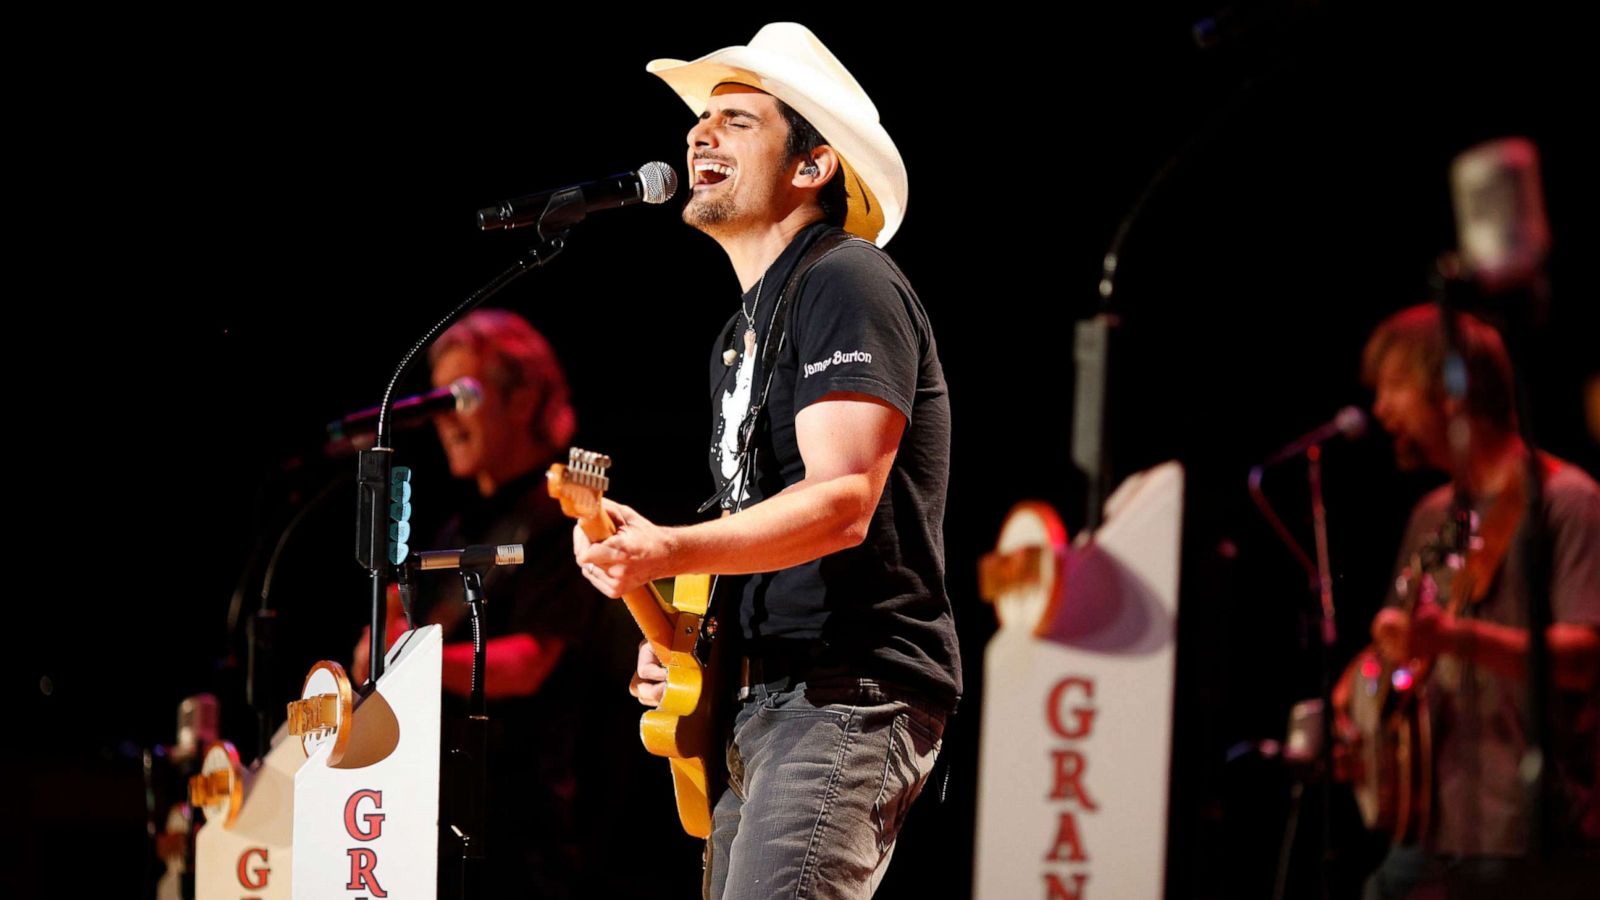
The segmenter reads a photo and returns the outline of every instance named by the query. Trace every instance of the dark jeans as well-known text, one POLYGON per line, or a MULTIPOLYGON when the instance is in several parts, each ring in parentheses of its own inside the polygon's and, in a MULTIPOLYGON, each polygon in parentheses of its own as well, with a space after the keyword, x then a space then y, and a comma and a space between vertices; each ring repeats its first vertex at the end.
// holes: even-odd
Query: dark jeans
POLYGON ((772 691, 758 684, 737 713, 728 747, 728 786, 715 803, 713 832, 708 847, 704 895, 710 900, 769 900, 775 898, 870 898, 887 868, 904 815, 925 784, 939 749, 946 713, 917 697, 867 679, 827 678, 772 691))

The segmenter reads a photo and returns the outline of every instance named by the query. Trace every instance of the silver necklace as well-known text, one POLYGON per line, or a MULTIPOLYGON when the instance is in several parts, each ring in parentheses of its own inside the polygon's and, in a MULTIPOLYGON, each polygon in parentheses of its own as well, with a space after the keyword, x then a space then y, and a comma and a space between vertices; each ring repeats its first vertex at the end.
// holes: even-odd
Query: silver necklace
MULTIPOLYGON (((757 337, 755 324, 752 311, 746 307, 741 299, 740 308, 747 322, 747 327, 744 334, 745 353, 753 352, 757 337)), ((728 348, 723 355, 724 365, 731 367, 739 357, 739 352, 733 348, 728 348)), ((758 310, 764 282, 765 272, 759 280, 756 294, 754 300, 754 307, 758 310)))

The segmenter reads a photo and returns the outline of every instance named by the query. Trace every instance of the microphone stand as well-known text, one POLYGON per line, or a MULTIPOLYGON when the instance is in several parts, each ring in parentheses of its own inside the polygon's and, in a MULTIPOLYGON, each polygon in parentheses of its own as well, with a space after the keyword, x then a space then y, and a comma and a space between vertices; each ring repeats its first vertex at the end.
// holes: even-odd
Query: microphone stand
MULTIPOLYGON (((1513 396, 1519 437, 1523 445, 1525 506, 1520 527, 1520 548, 1524 562, 1525 620, 1528 633, 1526 688, 1528 743, 1519 771, 1530 803, 1528 857, 1534 864, 1549 863, 1559 843, 1563 798, 1556 794, 1550 703, 1551 664, 1547 632, 1552 623, 1551 596, 1553 548, 1544 512, 1544 471, 1532 426, 1532 411, 1528 380, 1527 337, 1519 311, 1530 319, 1529 307, 1541 308, 1547 300, 1548 284, 1541 272, 1529 285, 1501 296, 1490 296, 1460 276, 1458 260, 1449 255, 1441 258, 1430 279, 1441 320, 1446 347, 1444 387, 1461 408, 1455 419, 1464 419, 1469 384, 1456 315, 1472 304, 1498 300, 1503 308, 1505 325, 1499 329, 1511 364, 1513 396)), ((1461 478, 1457 478, 1455 515, 1471 516, 1471 499, 1461 478)), ((1451 443, 1457 467, 1464 473, 1471 446, 1451 443)), ((1470 439, 1470 428, 1452 427, 1453 431, 1470 439)), ((1457 534, 1465 533, 1458 520, 1457 534)))
POLYGON ((1108 409, 1114 396, 1110 389, 1111 361, 1115 332, 1122 320, 1116 313, 1116 292, 1126 244, 1147 205, 1193 157, 1196 150, 1208 144, 1254 89, 1254 81, 1245 81, 1230 96, 1224 106, 1161 165, 1120 220, 1102 260, 1098 309, 1093 316, 1077 321, 1074 331, 1075 398, 1073 408, 1072 461, 1087 479, 1084 533, 1093 533, 1103 522, 1105 500, 1111 491, 1111 443, 1106 426, 1109 416, 1108 409))
MULTIPOLYGON (((1334 714, 1332 699, 1333 681, 1333 659, 1337 644, 1337 632, 1322 481, 1321 443, 1313 443, 1304 450, 1311 502, 1316 560, 1312 560, 1272 508, 1261 488, 1265 464, 1258 464, 1249 472, 1248 485, 1250 495, 1277 535, 1306 571, 1310 591, 1317 596, 1321 615, 1317 659, 1322 732, 1318 750, 1318 764, 1312 771, 1321 781, 1320 839, 1322 876, 1319 880, 1322 896, 1327 896, 1333 856, 1331 811, 1332 793, 1334 714)), ((1278 899, 1285 895, 1290 858, 1307 775, 1299 773, 1292 788, 1289 826, 1283 842, 1273 897, 1278 899)))
POLYGON ((482 304, 518 278, 553 259, 565 246, 566 231, 560 231, 546 238, 541 228, 541 240, 508 268, 471 295, 424 334, 402 357, 386 387, 380 407, 374 446, 358 455, 358 496, 356 556, 358 563, 369 572, 370 635, 369 640, 369 679, 362 687, 363 694, 370 692, 383 673, 386 649, 386 594, 390 568, 401 563, 402 559, 390 559, 387 550, 390 475, 393 469, 393 450, 387 443, 395 389, 423 349, 448 327, 464 315, 482 304))
POLYGON ((485 798, 488 779, 488 716, 484 683, 487 672, 482 613, 486 602, 481 570, 464 568, 460 574, 470 618, 473 652, 468 713, 460 741, 451 751, 452 772, 458 779, 459 812, 449 826, 460 842, 461 858, 460 885, 462 898, 478 897, 485 880, 487 853, 487 822, 485 798))
MULTIPOLYGON (((1119 325, 1117 284, 1123 270, 1126 244, 1146 207, 1195 155, 1195 151, 1209 143, 1253 91, 1256 81, 1247 79, 1231 93, 1218 111, 1174 152, 1149 180, 1121 219, 1103 258, 1096 313, 1077 322, 1074 331, 1074 391, 1071 460, 1086 480, 1083 534, 1092 536, 1104 522, 1104 506, 1112 485, 1112 444, 1108 433, 1109 407, 1116 396, 1111 389, 1111 364, 1115 332, 1119 325)), ((1174 801, 1161 824, 1169 834, 1164 857, 1169 882, 1184 869, 1181 848, 1178 805, 1174 801)), ((1185 783, 1203 781, 1180 765, 1175 754, 1170 775, 1172 795, 1181 798, 1185 783)), ((1173 715, 1173 745, 1183 742, 1188 727, 1183 716, 1173 715)), ((1189 655, 1180 650, 1175 661, 1176 683, 1181 686, 1189 655)))
MULTIPOLYGON (((406 352, 392 374, 380 404, 373 448, 358 453, 357 562, 369 571, 369 680, 360 688, 363 696, 370 694, 383 674, 387 647, 386 591, 392 571, 405 563, 405 554, 389 552, 390 479, 394 456, 387 441, 396 387, 426 346, 453 323, 494 296, 518 278, 552 260, 565 247, 567 228, 548 228, 541 219, 538 241, 510 266, 472 294, 425 333, 406 352)), ((472 706, 468 721, 467 749, 476 752, 480 765, 465 794, 468 812, 466 833, 456 830, 462 841, 463 863, 462 880, 463 900, 477 897, 487 860, 483 808, 486 773, 487 716, 481 676, 484 660, 480 615, 483 595, 481 577, 478 572, 462 572, 472 619, 474 647, 472 706)))
MULTIPOLYGON (((457 800, 445 824, 459 842, 461 867, 459 872, 460 898, 479 897, 487 880, 487 809, 486 796, 489 772, 488 736, 489 724, 485 685, 487 673, 483 611, 487 602, 482 573, 492 566, 521 564, 520 547, 513 557, 483 554, 489 547, 477 546, 461 551, 425 551, 412 555, 406 564, 399 567, 402 580, 407 589, 414 586, 413 572, 457 566, 469 615, 473 649, 467 717, 454 745, 448 752, 450 783, 449 796, 457 800), (437 563, 440 558, 456 560, 449 565, 437 563), (431 556, 435 565, 427 564, 431 556)), ((410 605, 407 600, 405 613, 410 620, 410 605)))
MULTIPOLYGON (((306 500, 282 528, 262 571, 259 607, 244 621, 246 638, 245 695, 246 704, 254 713, 256 721, 256 759, 262 759, 270 750, 275 727, 275 716, 284 709, 281 701, 270 699, 278 686, 277 639, 279 631, 277 613, 270 605, 271 591, 281 558, 298 527, 316 510, 349 481, 347 475, 330 479, 317 494, 306 500)), ((245 582, 254 568, 253 562, 247 564, 230 609, 230 635, 235 630, 245 582)), ((259 554, 253 551, 252 560, 259 554)))
POLYGON ((1321 783, 1321 891, 1326 898, 1334 855, 1331 818, 1332 796, 1334 710, 1332 702, 1334 656, 1337 643, 1337 631, 1328 546, 1328 535, 1322 486, 1321 445, 1312 445, 1306 452, 1319 577, 1317 585, 1321 617, 1319 664, 1322 731, 1318 767, 1321 783))

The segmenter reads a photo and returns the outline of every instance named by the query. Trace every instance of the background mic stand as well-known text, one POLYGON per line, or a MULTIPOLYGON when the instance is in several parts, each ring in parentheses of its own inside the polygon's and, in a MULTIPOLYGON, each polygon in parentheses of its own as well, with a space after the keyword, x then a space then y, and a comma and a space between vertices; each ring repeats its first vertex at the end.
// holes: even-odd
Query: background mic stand
MULTIPOLYGON (((1528 351, 1533 329, 1549 301, 1549 285, 1542 272, 1516 287, 1490 292, 1464 274, 1462 263, 1454 254, 1443 254, 1430 277, 1430 286, 1439 310, 1446 349, 1443 380, 1446 392, 1457 401, 1464 419, 1469 382, 1457 314, 1479 307, 1500 315, 1499 329, 1512 369, 1512 395, 1518 436, 1524 445, 1524 510, 1516 539, 1524 561, 1525 619, 1528 636, 1525 694, 1527 746, 1519 770, 1530 806, 1527 859, 1536 868, 1550 868, 1545 877, 1562 878, 1565 802, 1554 774, 1553 731, 1551 719, 1551 662, 1547 635, 1553 619, 1550 603, 1554 561, 1551 537, 1545 511, 1545 470, 1534 429, 1530 386, 1532 366, 1528 351)), ((1468 534, 1472 501, 1461 477, 1457 477, 1454 505, 1458 534, 1468 534)), ((1463 471, 1471 446, 1453 439, 1451 449, 1457 469, 1463 471)), ((1470 428, 1454 427, 1452 433, 1470 438, 1470 428)))
POLYGON ((1276 534, 1305 570, 1311 592, 1317 596, 1320 613, 1318 632, 1318 673, 1321 732, 1315 766, 1297 771, 1291 791, 1291 812, 1282 846, 1273 897, 1284 897, 1288 886, 1288 872, 1305 784, 1309 778, 1320 778, 1320 837, 1321 895, 1326 897, 1334 853, 1331 816, 1332 796, 1334 713, 1332 700, 1334 656, 1337 648, 1337 632, 1322 480, 1321 443, 1313 443, 1304 450, 1314 532, 1315 560, 1305 551, 1270 505, 1261 488, 1266 463, 1255 465, 1249 473, 1248 486, 1250 495, 1276 534))
POLYGON ((486 601, 481 572, 476 569, 462 569, 460 575, 470 618, 473 651, 468 712, 457 745, 450 750, 452 775, 457 784, 458 811, 448 826, 459 842, 461 856, 460 883, 462 900, 480 897, 487 860, 487 820, 485 800, 488 777, 488 759, 487 746, 489 721, 484 682, 487 673, 482 614, 486 601))
POLYGON ((358 498, 356 556, 358 563, 369 572, 370 594, 369 680, 361 687, 364 694, 371 690, 383 673, 387 648, 386 623, 386 593, 391 567, 403 564, 406 553, 405 538, 409 536, 409 505, 405 496, 393 504, 391 476, 397 473, 388 437, 395 388, 419 355, 444 330, 524 274, 547 263, 564 248, 566 231, 543 238, 539 244, 530 248, 515 263, 471 295, 415 342, 398 364, 384 392, 377 424, 374 446, 358 455, 358 498), (404 518, 394 524, 406 526, 398 530, 390 528, 391 513, 404 513, 404 518))

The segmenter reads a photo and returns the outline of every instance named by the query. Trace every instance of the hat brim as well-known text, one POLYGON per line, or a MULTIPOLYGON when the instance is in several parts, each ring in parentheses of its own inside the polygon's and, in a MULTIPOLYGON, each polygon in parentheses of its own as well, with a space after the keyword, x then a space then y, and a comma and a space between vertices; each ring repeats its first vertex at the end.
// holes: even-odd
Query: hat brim
POLYGON ((884 246, 897 230, 904 216, 908 190, 904 161, 868 101, 853 95, 784 57, 752 47, 730 47, 692 61, 657 59, 647 64, 647 71, 660 77, 682 98, 696 116, 705 111, 715 86, 729 82, 747 84, 782 100, 813 125, 840 157, 847 198, 845 230, 884 246))

